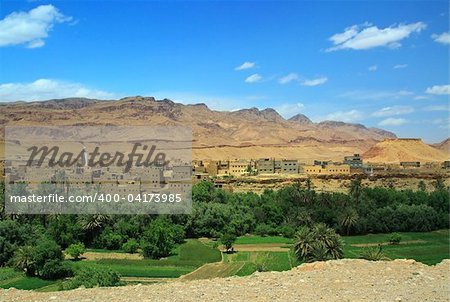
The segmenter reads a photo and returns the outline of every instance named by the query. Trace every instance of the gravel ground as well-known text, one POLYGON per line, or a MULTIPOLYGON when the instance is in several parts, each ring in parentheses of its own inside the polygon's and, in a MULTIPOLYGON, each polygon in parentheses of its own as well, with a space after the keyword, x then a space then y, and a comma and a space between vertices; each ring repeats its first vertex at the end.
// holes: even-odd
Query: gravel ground
POLYGON ((450 301, 450 260, 446 260, 435 266, 429 266, 410 260, 398 260, 382 262, 371 262, 363 260, 354 260, 345 259, 333 261, 305 264, 286 272, 276 272, 256 273, 247 277, 235 277, 190 281, 177 281, 164 284, 142 285, 108 288, 82 289, 60 292, 41 293, 12 289, 0 291, 0 301, 22 301, 26 302, 37 301, 105 301, 109 302, 124 301, 227 301, 450 301))

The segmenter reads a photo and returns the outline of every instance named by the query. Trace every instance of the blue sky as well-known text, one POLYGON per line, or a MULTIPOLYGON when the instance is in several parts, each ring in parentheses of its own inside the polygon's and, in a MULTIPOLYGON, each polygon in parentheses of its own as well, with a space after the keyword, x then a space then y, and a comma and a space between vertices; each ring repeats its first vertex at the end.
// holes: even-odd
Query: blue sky
POLYGON ((206 103, 211 109, 230 110, 253 107, 273 107, 286 118, 302 112, 314 121, 335 120, 360 123, 393 131, 400 137, 422 137, 428 142, 437 142, 449 136, 449 1, 280 1, 276 2, 264 1, 195 1, 2 1, 0 12, 0 101, 31 100, 76 96, 107 99, 133 95, 155 96, 159 98, 169 98, 182 103, 206 103))

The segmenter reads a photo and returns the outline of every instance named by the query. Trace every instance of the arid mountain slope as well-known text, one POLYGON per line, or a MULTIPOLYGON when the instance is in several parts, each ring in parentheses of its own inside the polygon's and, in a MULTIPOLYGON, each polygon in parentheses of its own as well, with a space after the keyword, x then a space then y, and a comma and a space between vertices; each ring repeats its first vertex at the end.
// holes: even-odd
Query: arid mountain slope
POLYGON ((447 153, 450 153, 450 138, 448 138, 437 144, 433 144, 432 146, 438 149, 447 153))
POLYGON ((387 139, 378 143, 372 147, 366 152, 363 155, 364 160, 371 162, 398 163, 408 161, 415 161, 426 162, 449 160, 449 154, 432 147, 424 143, 419 139, 387 139))
POLYGON ((331 121, 312 123, 305 115, 297 115, 287 121, 271 108, 261 110, 254 108, 230 112, 210 110, 205 104, 183 105, 166 99, 158 101, 150 97, 129 97, 119 100, 104 101, 76 98, 29 103, 19 102, 0 105, 0 125, 7 125, 164 125, 191 126, 193 133, 194 158, 224 159, 229 158, 251 158, 275 156, 280 157, 289 157, 308 160, 318 157, 326 159, 342 159, 343 155, 351 153, 362 153, 376 143, 386 138, 395 138, 394 134, 384 130, 366 127, 362 125, 331 121))

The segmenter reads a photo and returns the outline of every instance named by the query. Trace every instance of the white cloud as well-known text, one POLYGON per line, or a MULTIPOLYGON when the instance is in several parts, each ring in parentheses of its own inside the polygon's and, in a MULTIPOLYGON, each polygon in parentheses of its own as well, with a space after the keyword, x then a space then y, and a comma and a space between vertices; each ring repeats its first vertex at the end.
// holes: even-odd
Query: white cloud
POLYGON ((450 85, 435 85, 426 89, 426 93, 430 94, 439 95, 450 95, 450 85))
POLYGON ((281 115, 286 118, 288 118, 302 112, 305 106, 301 103, 288 103, 280 105, 274 108, 281 115))
POLYGON ((239 66, 235 67, 235 70, 240 71, 240 70, 244 70, 254 68, 256 64, 253 62, 249 62, 247 61, 245 62, 239 66))
POLYGON ((434 40, 436 42, 444 44, 450 44, 450 34, 449 32, 445 32, 441 34, 434 34, 431 36, 434 40))
POLYGON ((431 106, 424 107, 423 110, 426 111, 450 111, 450 106, 448 105, 429 105, 431 106))
POLYGON ((323 84, 327 82, 328 80, 328 78, 326 77, 322 77, 318 78, 309 80, 307 79, 301 82, 301 85, 306 86, 318 86, 323 84))
POLYGON ((414 97, 414 100, 425 100, 430 98, 430 96, 420 95, 418 95, 414 97))
POLYGON ((408 123, 409 122, 405 119, 401 118, 388 118, 383 120, 378 123, 379 126, 398 126, 403 125, 408 123))
POLYGON ((8 83, 0 84, 0 102, 17 101, 34 101, 74 97, 82 97, 100 99, 110 99, 114 97, 114 94, 100 90, 92 89, 78 83, 66 82, 48 79, 40 79, 30 83, 8 83))
POLYGON ((376 26, 373 26, 369 24, 358 25, 354 25, 345 29, 344 32, 333 35, 329 39, 335 46, 327 49, 327 51, 334 51, 344 49, 363 50, 378 47, 382 47, 397 48, 401 46, 400 41, 408 37, 415 32, 419 33, 426 28, 426 24, 422 22, 417 22, 417 23, 393 25, 389 27, 380 29, 376 26))
POLYGON ((257 74, 253 74, 246 78, 245 81, 247 83, 253 83, 258 82, 262 80, 262 78, 259 74, 255 73, 257 74))
POLYGON ((410 91, 406 90, 392 91, 381 91, 353 90, 355 91, 350 91, 340 95, 340 97, 358 100, 375 100, 394 99, 398 99, 411 96, 415 94, 414 93, 410 91))
POLYGON ((59 10, 52 5, 41 5, 27 12, 13 12, 0 21, 0 47, 24 44, 29 48, 35 48, 42 47, 45 43, 44 39, 47 38, 49 33, 55 24, 69 21, 73 18, 65 16, 59 12, 59 10))
POLYGON ((294 73, 290 73, 285 76, 280 78, 279 81, 280 84, 285 84, 289 83, 293 81, 297 81, 299 78, 298 74, 294 73))
POLYGON ((371 71, 377 71, 378 67, 377 65, 373 65, 369 67, 368 70, 371 71))
POLYGON ((394 106, 390 107, 385 107, 373 113, 372 115, 378 117, 383 117, 399 115, 408 114, 414 112, 414 110, 412 107, 408 106, 394 106))
POLYGON ((409 64, 396 64, 398 65, 394 65, 393 68, 396 69, 403 69, 409 66, 407 65, 409 64))
POLYGON ((339 121, 348 122, 354 122, 363 119, 363 113, 357 110, 352 110, 348 111, 339 111, 332 113, 328 114, 326 117, 327 120, 339 121))

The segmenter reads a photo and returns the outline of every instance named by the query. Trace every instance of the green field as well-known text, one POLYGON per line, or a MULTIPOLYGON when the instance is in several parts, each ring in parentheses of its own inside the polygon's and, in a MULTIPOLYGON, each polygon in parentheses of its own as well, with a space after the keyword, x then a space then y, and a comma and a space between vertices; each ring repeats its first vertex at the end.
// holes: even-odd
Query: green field
MULTIPOLYGON (((252 236, 246 236, 237 238, 236 245, 243 245, 252 250, 239 251, 238 246, 233 254, 220 253, 219 249, 213 248, 213 240, 205 240, 189 239, 184 243, 178 246, 169 257, 159 260, 141 259, 109 259, 108 254, 112 251, 100 250, 94 250, 105 254, 105 259, 95 260, 68 261, 75 269, 86 267, 107 267, 118 272, 122 277, 137 278, 126 283, 149 283, 161 280, 169 280, 185 275, 184 279, 188 280, 221 277, 249 275, 258 270, 267 271, 281 271, 288 270, 300 264, 290 248, 285 251, 271 251, 263 250, 272 247, 291 247, 293 240, 287 238, 274 236, 270 237, 252 236)), ((396 245, 388 244, 390 234, 372 234, 360 236, 344 236, 344 258, 358 258, 365 246, 383 244, 383 253, 391 259, 402 258, 412 259, 430 265, 436 264, 443 259, 450 258, 450 250, 449 229, 423 233, 400 233, 402 239, 400 244, 396 245)), ((17 272, 9 268, 0 268, 0 288, 35 289, 41 291, 57 290, 59 281, 48 281, 37 278, 25 277, 23 273, 17 272)))
MULTIPOLYGON (((444 259, 450 258, 450 247, 449 230, 441 230, 437 231, 421 233, 417 232, 401 232, 402 242, 398 245, 383 245, 383 253, 388 257, 392 259, 405 258, 412 259, 430 265, 432 265, 440 262, 444 259)), ((389 241, 389 234, 368 234, 370 235, 358 236, 350 236, 344 237, 345 246, 344 251, 344 256, 347 258, 358 258, 363 248, 364 247, 356 247, 351 245, 358 244, 372 244, 385 243, 389 241)))
POLYGON ((49 281, 34 277, 26 277, 23 273, 15 271, 10 268, 0 268, 0 288, 9 288, 13 287, 17 289, 32 290, 44 287, 55 283, 55 281, 49 281))
MULTIPOLYGON (((209 246, 195 239, 188 239, 185 243, 177 247, 174 251, 172 255, 164 259, 158 260, 142 259, 144 260, 118 259, 104 259, 93 261, 82 261, 72 262, 73 268, 92 267, 107 267, 117 272, 123 277, 167 278, 177 278, 192 271, 206 263, 221 261, 220 251, 209 246)), ((104 256, 107 257, 107 252, 104 256)))

